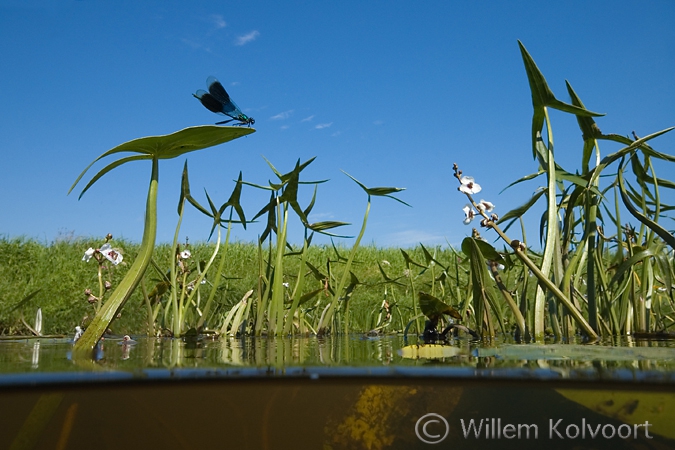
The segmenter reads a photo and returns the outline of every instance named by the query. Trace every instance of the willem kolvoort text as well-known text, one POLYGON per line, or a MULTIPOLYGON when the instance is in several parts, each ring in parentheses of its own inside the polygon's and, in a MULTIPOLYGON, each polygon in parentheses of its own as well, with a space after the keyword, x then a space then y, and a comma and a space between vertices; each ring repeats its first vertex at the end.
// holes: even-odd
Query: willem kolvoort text
POLYGON ((471 419, 467 421, 460 419, 464 439, 474 438, 479 439, 537 439, 541 438, 556 439, 609 439, 618 438, 622 439, 653 438, 649 433, 649 428, 652 424, 647 421, 639 424, 623 424, 619 425, 596 423, 590 423, 583 419, 577 423, 566 423, 561 419, 549 419, 547 427, 543 430, 545 434, 540 433, 540 427, 536 424, 522 424, 502 423, 502 418, 487 418, 479 420, 471 419))

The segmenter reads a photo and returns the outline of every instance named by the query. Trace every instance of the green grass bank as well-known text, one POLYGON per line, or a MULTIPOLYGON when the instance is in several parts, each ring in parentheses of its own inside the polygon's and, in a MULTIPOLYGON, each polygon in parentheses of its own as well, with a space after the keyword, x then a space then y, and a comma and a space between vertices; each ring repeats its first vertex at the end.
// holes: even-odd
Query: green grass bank
MULTIPOLYGON (((94 315, 94 307, 87 301, 86 288, 96 292, 98 287, 97 263, 93 260, 86 262, 82 258, 87 249, 100 247, 101 239, 74 239, 43 243, 33 239, 0 237, 0 334, 31 334, 24 322, 33 327, 37 310, 41 308, 43 320, 42 334, 72 334, 76 325, 86 324, 94 315)), ((373 245, 364 245, 359 248, 351 269, 359 281, 350 298, 350 328, 354 331, 366 331, 376 326, 379 315, 393 314, 393 319, 388 331, 402 330, 411 316, 413 296, 417 290, 432 290, 432 281, 443 274, 426 268, 425 255, 420 247, 404 250, 413 262, 419 262, 421 266, 409 265, 400 248, 380 248, 373 245), (385 299, 389 308, 388 312, 383 306, 385 299)), ((228 245, 224 277, 216 293, 214 310, 209 328, 217 328, 225 315, 249 290, 258 288, 259 250, 257 244, 248 242, 233 242, 228 245)), ((125 305, 120 317, 112 325, 112 331, 117 334, 146 334, 148 314, 140 287, 125 305)), ((323 275, 338 276, 349 248, 327 245, 313 245, 308 248, 307 261, 323 275)), ((104 271, 103 278, 110 279, 113 288, 122 278, 137 255, 139 244, 121 240, 113 240, 110 244, 123 255, 123 262, 104 271)), ((294 285, 301 261, 299 256, 290 254, 284 258, 284 282, 294 285)), ((161 244, 156 247, 153 259, 159 269, 169 271, 171 245, 161 244)), ((214 244, 196 243, 189 246, 194 261, 203 261, 209 258, 214 244)), ((451 249, 439 247, 426 249, 438 260, 449 264, 458 257, 451 249)), ((309 267, 304 271, 306 291, 319 289, 324 285, 309 267)), ((152 266, 145 275, 144 283, 148 292, 160 281, 160 273, 152 266)), ((317 311, 330 298, 321 292, 306 305, 309 314, 316 303, 317 311)), ((435 292, 436 295, 453 304, 452 292, 435 292)), ((448 287, 447 276, 439 286, 448 287)), ((161 300, 166 303, 168 295, 161 300)))

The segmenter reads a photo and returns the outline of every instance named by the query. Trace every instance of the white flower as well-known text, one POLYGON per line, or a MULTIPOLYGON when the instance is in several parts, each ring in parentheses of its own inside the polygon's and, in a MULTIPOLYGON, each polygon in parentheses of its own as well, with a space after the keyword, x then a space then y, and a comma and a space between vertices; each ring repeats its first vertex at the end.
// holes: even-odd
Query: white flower
POLYGON ((101 247, 100 252, 102 254, 111 262, 115 265, 119 264, 123 260, 123 256, 118 252, 113 249, 108 242, 101 247))
POLYGON ((464 176, 460 179, 461 185, 458 189, 462 192, 469 194, 474 194, 480 192, 482 188, 479 184, 475 183, 473 177, 464 176))
POLYGON ((82 328, 80 326, 76 326, 75 329, 75 335, 73 339, 73 342, 75 342, 82 336, 83 332, 82 328))
POLYGON ((94 249, 90 247, 85 253, 82 259, 82 261, 88 262, 93 256, 95 252, 95 250, 94 249))
POLYGON ((285 283, 282 283, 285 288, 289 288, 289 286, 290 286, 288 282, 283 282, 285 283))
POLYGON ((464 206, 463 210, 465 214, 465 218, 463 222, 466 225, 468 225, 476 215, 477 214, 475 210, 473 209, 471 205, 468 204, 464 206))
POLYGON ((478 210, 482 212, 491 212, 494 208, 494 204, 488 201, 481 199, 479 203, 477 205, 478 210))
POLYGON ((185 250, 180 253, 180 257, 183 259, 189 259, 191 256, 191 252, 189 250, 185 250))

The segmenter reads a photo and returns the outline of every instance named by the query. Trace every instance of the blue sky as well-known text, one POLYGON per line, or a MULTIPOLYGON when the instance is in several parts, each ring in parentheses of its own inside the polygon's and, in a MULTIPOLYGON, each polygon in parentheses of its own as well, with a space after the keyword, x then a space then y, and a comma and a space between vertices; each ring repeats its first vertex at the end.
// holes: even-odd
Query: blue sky
MULTIPOLYGON (((464 200, 451 173, 454 161, 484 187, 479 197, 494 202, 500 215, 526 201, 538 186, 536 181, 500 193, 511 181, 538 170, 530 151, 531 99, 517 41, 522 40, 560 99, 567 100, 564 81, 568 79, 589 109, 607 114, 596 121, 604 132, 645 135, 675 124, 675 1, 460 2, 360 1, 321 2, 199 1, 62 1, 0 0, 0 87, 0 130, 4 170, 0 180, 0 236, 27 236, 47 243, 64 236, 115 236, 140 241, 150 162, 125 165, 102 178, 80 201, 66 193, 82 169, 103 152, 123 142, 143 136, 167 134, 189 126, 213 123, 223 119, 207 111, 191 96, 211 74, 218 77, 244 112, 255 118, 257 133, 222 146, 188 155, 192 192, 205 203, 204 187, 218 206, 228 198, 240 169, 246 181, 262 184, 274 178, 262 155, 285 173, 299 160, 317 157, 305 172, 308 180, 331 179, 320 187, 311 221, 338 220, 354 223, 343 232, 357 235, 367 201, 363 192, 339 170, 345 170, 368 186, 394 186, 408 188, 398 196, 413 208, 383 198, 374 198, 364 242, 407 247, 423 244, 458 244, 472 229, 462 224, 464 200)), ((161 162, 158 241, 171 242, 175 227, 182 157, 161 162)), ((552 112, 557 160, 570 172, 580 168, 581 140, 574 117, 552 112)), ((193 242, 207 239, 211 221, 188 209, 181 233, 193 242)), ((246 188, 242 201, 251 218, 268 199, 264 192, 246 188)), ((675 132, 652 141, 657 150, 675 155, 675 132)), ((263 222, 235 232, 237 239, 254 240, 265 226, 263 222)), ((535 244, 542 205, 528 220, 528 238, 535 244)), ((659 177, 675 179, 673 165, 657 167, 659 177)), ((605 142, 600 149, 604 155, 619 148, 605 142)))

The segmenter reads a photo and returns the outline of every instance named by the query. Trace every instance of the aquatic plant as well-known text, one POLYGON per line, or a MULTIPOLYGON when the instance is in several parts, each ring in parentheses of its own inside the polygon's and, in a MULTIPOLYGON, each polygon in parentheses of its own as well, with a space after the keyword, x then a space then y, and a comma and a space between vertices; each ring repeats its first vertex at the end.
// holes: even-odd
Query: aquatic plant
POLYGON ((464 240, 461 248, 471 262, 471 286, 478 330, 489 338, 495 334, 490 312, 496 315, 500 325, 504 322, 494 288, 499 285, 497 264, 505 264, 508 270, 515 270, 511 256, 516 256, 522 264, 521 273, 520 305, 516 304, 510 291, 502 285, 499 289, 517 323, 519 336, 530 335, 540 341, 546 332, 545 319, 548 312, 550 330, 559 338, 570 338, 575 332, 574 324, 591 340, 602 334, 650 331, 651 306, 656 286, 664 289, 655 320, 662 329, 674 323, 668 314, 673 312, 672 289, 673 269, 667 256, 675 247, 675 237, 658 223, 659 215, 670 207, 660 202, 659 188, 675 187, 670 181, 657 178, 654 171, 653 159, 675 162, 675 157, 657 152, 648 145, 648 141, 674 129, 669 128, 641 138, 602 133, 592 118, 602 115, 587 110, 568 82, 567 87, 572 100, 570 105, 555 98, 543 76, 524 46, 519 43, 531 91, 534 112, 532 122, 532 150, 539 167, 537 172, 521 178, 508 186, 545 176, 546 182, 525 204, 508 212, 501 217, 488 213, 492 206, 489 202, 476 202, 471 195, 480 192, 480 185, 454 165, 455 176, 460 183, 459 190, 468 197, 469 203, 464 209, 466 225, 475 217, 482 216, 481 226, 495 231, 506 244, 507 251, 501 252, 480 239, 480 234, 474 229, 473 236, 464 240), (553 131, 549 114, 550 108, 574 115, 581 129, 583 142, 581 171, 576 173, 563 169, 554 158, 553 131), (546 199, 546 208, 541 218, 540 239, 544 246, 542 254, 537 255, 529 249, 525 240, 510 239, 505 233, 512 223, 532 208, 542 196, 546 199), (619 201, 642 224, 639 232, 621 223, 619 201), (601 159, 598 144, 603 139, 620 143, 626 146, 601 159), (601 190, 599 182, 604 171, 615 161, 619 162, 612 184, 601 190), (630 163, 638 188, 634 188, 625 182, 626 160, 630 163), (533 302, 529 300, 527 278, 531 273, 537 281, 533 302), (615 237, 608 237, 602 225, 616 227, 615 237), (607 195, 614 190, 615 204, 610 208, 607 195), (595 149, 595 167, 591 168, 590 160, 595 149), (637 157, 640 152, 644 156, 641 163, 637 157), (610 243, 615 244, 612 253, 608 247, 610 243), (503 232, 498 223, 506 223, 503 232))
POLYGON ((69 190, 71 192, 94 163, 108 156, 126 152, 138 153, 136 155, 124 157, 109 164, 98 172, 82 190, 80 197, 97 181, 105 174, 122 165, 133 161, 152 160, 152 168, 146 203, 144 231, 139 254, 126 275, 94 318, 74 347, 74 354, 88 355, 93 349, 103 334, 140 282, 150 262, 155 243, 157 220, 157 195, 159 178, 159 160, 173 158, 194 151, 217 145, 251 133, 256 130, 250 128, 236 127, 198 126, 184 129, 169 135, 145 137, 126 142, 104 153, 85 168, 69 190))
MULTIPOLYGON (((358 283, 358 279, 350 270, 354 260, 355 255, 365 231, 370 210, 372 197, 387 197, 405 205, 410 206, 403 201, 393 196, 394 193, 401 192, 405 188, 387 187, 377 187, 369 188, 347 173, 342 171, 351 179, 367 194, 367 204, 361 228, 359 233, 353 244, 338 284, 334 289, 332 295, 332 299, 322 313, 321 318, 316 331, 320 334, 325 334, 334 318, 339 301, 344 300, 341 304, 341 308, 344 315, 343 319, 343 331, 346 335, 349 331, 349 302, 351 293, 358 283), (346 285, 349 278, 350 284, 346 285)), ((339 328, 333 325, 332 329, 335 331, 339 328)))

